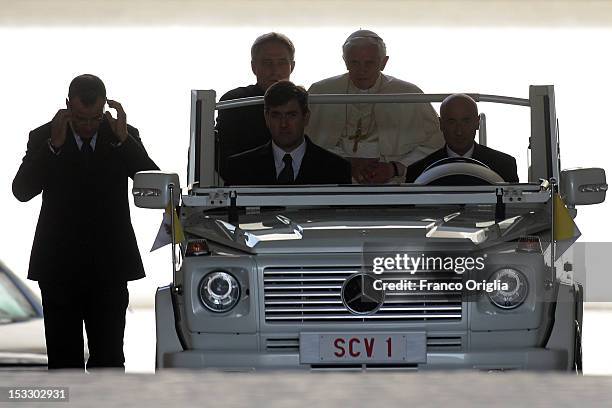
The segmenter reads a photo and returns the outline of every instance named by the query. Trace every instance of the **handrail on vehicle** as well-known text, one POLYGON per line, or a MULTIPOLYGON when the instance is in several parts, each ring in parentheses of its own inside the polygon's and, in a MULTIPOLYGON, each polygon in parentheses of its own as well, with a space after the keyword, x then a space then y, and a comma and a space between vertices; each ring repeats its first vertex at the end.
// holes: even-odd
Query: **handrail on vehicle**
MULTIPOLYGON (((335 104, 358 103, 418 103, 441 102, 451 94, 432 94, 410 93, 403 93, 399 94, 313 94, 309 95, 309 102, 317 104, 335 104)), ((468 93, 476 102, 489 102, 530 107, 530 99, 484 94, 468 93)), ((263 96, 256 96, 217 102, 216 109, 221 110, 263 104, 263 96)))

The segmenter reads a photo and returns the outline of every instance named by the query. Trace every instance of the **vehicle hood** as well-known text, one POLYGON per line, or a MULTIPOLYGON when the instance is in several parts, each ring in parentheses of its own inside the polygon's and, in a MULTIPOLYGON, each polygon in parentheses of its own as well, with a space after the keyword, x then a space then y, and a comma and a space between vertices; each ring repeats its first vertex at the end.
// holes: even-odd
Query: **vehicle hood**
POLYGON ((230 223, 222 217, 201 213, 185 219, 185 229, 188 234, 206 239, 210 242, 252 253, 340 252, 361 252, 368 245, 378 245, 399 244, 414 250, 430 249, 434 246, 446 246, 450 244, 464 249, 483 248, 512 240, 550 228, 550 217, 544 208, 524 208, 506 213, 503 219, 496 221, 494 206, 458 206, 451 208, 422 208, 382 208, 376 207, 360 208, 300 208, 280 209, 240 215, 238 223, 230 223))

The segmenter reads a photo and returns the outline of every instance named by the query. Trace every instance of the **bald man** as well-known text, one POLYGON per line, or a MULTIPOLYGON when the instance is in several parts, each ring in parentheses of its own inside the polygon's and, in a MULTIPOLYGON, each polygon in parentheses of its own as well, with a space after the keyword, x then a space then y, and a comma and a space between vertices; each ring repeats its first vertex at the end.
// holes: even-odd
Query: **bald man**
POLYGON ((407 168, 406 182, 411 183, 430 165, 439 160, 451 157, 463 157, 478 160, 500 175, 505 182, 518 182, 517 168, 515 159, 511 156, 504 153, 479 144, 474 141, 476 131, 479 127, 479 118, 477 104, 470 96, 463 94, 454 94, 447 97, 442 103, 440 109, 440 125, 445 141, 445 146, 421 160, 416 162, 407 168))

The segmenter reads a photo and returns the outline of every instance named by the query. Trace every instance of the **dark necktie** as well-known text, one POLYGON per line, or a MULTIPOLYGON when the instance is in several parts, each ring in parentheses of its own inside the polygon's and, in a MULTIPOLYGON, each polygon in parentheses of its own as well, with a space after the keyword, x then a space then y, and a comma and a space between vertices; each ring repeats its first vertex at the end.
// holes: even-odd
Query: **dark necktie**
POLYGON ((93 149, 91 145, 90 146, 91 139, 82 139, 83 143, 82 142, 81 150, 82 156, 86 159, 91 159, 93 156, 93 149))
POLYGON ((285 165, 281 172, 280 172, 276 181, 280 184, 292 184, 294 181, 294 175, 292 163, 292 159, 291 155, 287 153, 283 156, 283 161, 285 165))

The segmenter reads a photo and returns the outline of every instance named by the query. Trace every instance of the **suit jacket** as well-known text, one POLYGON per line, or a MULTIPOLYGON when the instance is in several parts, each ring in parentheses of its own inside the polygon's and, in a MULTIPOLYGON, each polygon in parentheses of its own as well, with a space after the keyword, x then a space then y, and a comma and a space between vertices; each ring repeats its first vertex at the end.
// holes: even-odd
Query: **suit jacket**
POLYGON ((93 157, 87 160, 79 150, 71 130, 67 129, 66 140, 58 156, 51 152, 47 143, 51 133, 51 122, 30 132, 26 154, 12 184, 13 193, 19 201, 28 201, 42 192, 42 204, 31 252, 28 279, 44 281, 72 281, 82 278, 92 281, 117 282, 138 279, 145 276, 130 217, 127 179, 139 171, 159 169, 148 156, 140 140, 138 130, 128 125, 129 137, 119 146, 115 146, 116 139, 106 119, 100 125, 93 157))
MULTIPOLYGON (((515 159, 511 156, 504 153, 476 143, 474 143, 474 151, 471 157, 484 163, 492 170, 499 174, 505 182, 518 182, 517 167, 515 159)), ((428 166, 437 161, 448 157, 446 147, 445 146, 430 155, 411 165, 407 168, 406 179, 406 183, 412 183, 428 166)))
MULTIPOLYGON (((218 133, 218 144, 217 167, 223 177, 227 168, 227 159, 231 156, 260 146, 271 140, 271 136, 268 128, 265 122, 263 104, 220 110, 217 116, 217 120, 216 129, 218 133)), ((227 91, 220 99, 222 101, 257 96, 263 96, 266 91, 256 84, 227 91)))
MULTIPOLYGON (((351 170, 350 163, 344 159, 316 145, 306 135, 306 150, 296 177, 293 184, 351 184, 351 170)), ((228 163, 226 185, 272 185, 277 184, 276 170, 271 141, 259 147, 230 157, 228 163)))

